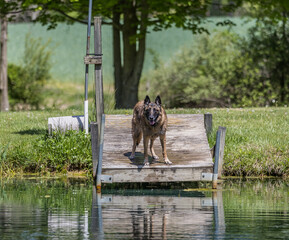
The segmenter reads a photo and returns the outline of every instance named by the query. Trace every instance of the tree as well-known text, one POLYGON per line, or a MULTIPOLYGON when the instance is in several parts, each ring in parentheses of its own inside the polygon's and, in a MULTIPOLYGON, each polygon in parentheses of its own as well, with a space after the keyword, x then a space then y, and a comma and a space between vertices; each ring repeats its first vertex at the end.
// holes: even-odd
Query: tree
MULTIPOLYGON (((101 15, 104 19, 103 23, 112 25, 113 31, 113 49, 116 108, 131 108, 138 100, 138 88, 143 66, 145 56, 146 40, 146 34, 151 30, 156 31, 168 28, 174 26, 185 29, 189 29, 194 33, 209 32, 200 24, 206 21, 205 17, 208 10, 211 5, 211 1, 199 0, 192 1, 184 0, 109 0, 105 1, 99 0, 93 1, 93 15, 101 15)), ((5 10, 1 16, 7 16, 7 14, 31 11, 38 11, 38 15, 35 21, 40 21, 43 25, 48 25, 48 29, 56 27, 58 22, 64 21, 68 23, 72 23, 76 21, 83 23, 87 23, 86 19, 88 11, 88 0, 56 0, 52 1, 36 0, 7 0, 1 3, 1 11, 5 10)), ((241 0, 229 1, 229 4, 221 6, 223 11, 231 11, 241 4, 241 0)), ((222 24, 229 24, 232 23, 228 20, 222 24)))
POLYGON ((1 16, 0 21, 1 26, 0 51, 0 101, 0 111, 7 111, 9 110, 8 89, 8 80, 7 71, 8 67, 7 62, 7 30, 8 24, 7 17, 5 16, 1 16))
POLYGON ((8 64, 8 74, 9 72, 8 80, 9 94, 10 104, 11 108, 18 109, 16 108, 25 109, 28 107, 32 109, 38 109, 44 102, 45 92, 44 86, 46 81, 50 79, 50 74, 51 64, 50 60, 51 52, 48 48, 50 42, 49 40, 44 44, 41 38, 34 39, 30 34, 26 34, 25 40, 25 44, 24 53, 20 66, 13 64, 8 64))
POLYGON ((262 78, 269 80, 274 88, 278 92, 280 103, 286 103, 289 99, 289 56, 289 2, 285 0, 276 1, 272 0, 265 1, 255 0, 249 0, 248 14, 257 20, 255 26, 251 28, 248 35, 249 39, 248 43, 247 50, 253 58, 255 63, 257 64, 262 71, 262 78))
MULTIPOLYGON (((103 23, 112 25, 113 31, 113 53, 116 108, 131 108, 138 100, 138 88, 143 66, 145 56, 146 38, 146 34, 151 30, 156 31, 174 26, 181 28, 192 30, 193 33, 198 33, 207 32, 207 30, 201 26, 202 22, 206 21, 205 17, 210 5, 210 1, 198 0, 193 1, 183 0, 109 0, 105 1, 97 0, 93 2, 93 15, 101 15, 104 19, 103 23)), ((41 10, 37 20, 45 24, 49 24, 49 28, 56 26, 58 21, 66 21, 70 23, 76 21, 84 23, 87 16, 88 8, 88 0, 64 0, 44 1, 30 0, 25 3, 29 4, 33 3, 37 5, 37 9, 41 10)), ((223 7, 225 10, 229 11, 239 6, 241 1, 237 0, 223 7)), ((230 24, 230 21, 225 21, 224 24, 230 24)))
POLYGON ((9 12, 11 5, 12 4, 8 1, 1 1, 0 4, 0 23, 1 27, 0 48, 0 111, 7 111, 9 110, 8 89, 8 83, 7 70, 8 66, 7 61, 7 44, 8 22, 9 12))
MULTIPOLYGON (((197 0, 193 1, 183 0, 108 0, 106 1, 98 0, 93 1, 93 15, 101 15, 104 19, 104 24, 110 24, 113 28, 113 43, 114 65, 115 91, 116 108, 129 108, 133 106, 138 99, 138 88, 142 70, 145 55, 146 33, 152 30, 156 31, 174 26, 185 29, 188 29, 195 33, 208 32, 200 24, 206 21, 205 17, 212 3, 217 4, 224 1, 206 0, 197 0)), ((63 21, 72 23, 76 21, 86 23, 88 8, 88 0, 8 0, 0 2, 1 19, 10 12, 18 13, 28 11, 37 11, 39 12, 36 20, 41 22, 51 28, 56 27, 57 23, 63 21)), ((262 12, 257 17, 274 21, 284 18, 284 12, 286 12, 286 17, 289 6, 288 0, 279 0, 281 1, 269 0, 265 1, 259 0, 231 0, 226 3, 221 5, 220 11, 227 11, 231 12, 244 2, 249 3, 252 8, 262 12)), ((232 23, 228 20, 220 24, 229 24, 232 23)), ((3 83, 0 87, 3 88, 3 83)))
POLYGON ((25 0, 24 1, 10 0, 2 0, 0 3, 0 23, 1 27, 0 48, 0 111, 9 111, 8 87, 8 75, 7 71, 8 67, 7 56, 7 49, 8 29, 8 22, 13 20, 17 15, 26 11, 30 11, 34 9, 34 6, 27 5, 24 4, 25 0))

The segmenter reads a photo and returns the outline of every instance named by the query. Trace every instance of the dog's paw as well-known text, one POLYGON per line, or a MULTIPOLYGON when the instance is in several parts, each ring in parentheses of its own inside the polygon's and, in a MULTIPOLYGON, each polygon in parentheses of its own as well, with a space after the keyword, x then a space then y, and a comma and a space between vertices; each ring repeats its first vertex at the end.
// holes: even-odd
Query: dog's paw
POLYGON ((135 154, 134 156, 133 154, 129 156, 129 159, 132 160, 135 158, 135 154))
POLYGON ((165 163, 169 165, 173 164, 172 163, 168 158, 166 160, 165 158, 165 163))
POLYGON ((144 162, 144 166, 149 166, 149 161, 145 159, 144 162))
POLYGON ((154 155, 151 157, 155 160, 158 160, 160 158, 156 155, 154 155))

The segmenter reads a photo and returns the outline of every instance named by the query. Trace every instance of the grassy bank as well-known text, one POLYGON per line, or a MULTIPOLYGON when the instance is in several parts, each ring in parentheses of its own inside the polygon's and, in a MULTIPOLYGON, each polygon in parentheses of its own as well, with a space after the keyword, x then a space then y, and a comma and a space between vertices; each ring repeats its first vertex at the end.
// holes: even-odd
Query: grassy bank
MULTIPOLYGON (((202 113, 209 112, 213 114, 213 124, 214 128, 213 133, 208 140, 211 146, 214 144, 215 136, 218 126, 227 126, 226 143, 224 161, 224 175, 229 176, 278 176, 289 177, 289 151, 287 145, 289 141, 289 130, 288 126, 289 118, 289 108, 273 107, 275 108, 225 109, 171 109, 166 111, 169 113, 202 113)), ((51 110, 49 111, 11 112, 6 113, 0 112, 0 175, 11 175, 26 172, 36 172, 42 174, 46 174, 52 172, 83 171, 90 175, 91 167, 90 139, 83 134, 71 133, 66 136, 58 134, 52 137, 47 136, 47 117, 68 116, 82 114, 81 110, 51 110)), ((132 110, 109 110, 110 114, 122 113, 123 114, 130 114, 132 110)))
MULTIPOLYGON (((289 133, 288 123, 289 119, 289 108, 282 108, 260 108, 238 109, 212 109, 196 110, 202 113, 209 112, 213 114, 214 134, 209 140, 211 147, 213 144, 218 126, 223 126, 227 127, 225 152, 224 159, 224 175, 229 176, 289 176, 289 151, 288 147, 289 133)), ((188 110, 184 111, 178 110, 173 112, 191 112, 188 110)))

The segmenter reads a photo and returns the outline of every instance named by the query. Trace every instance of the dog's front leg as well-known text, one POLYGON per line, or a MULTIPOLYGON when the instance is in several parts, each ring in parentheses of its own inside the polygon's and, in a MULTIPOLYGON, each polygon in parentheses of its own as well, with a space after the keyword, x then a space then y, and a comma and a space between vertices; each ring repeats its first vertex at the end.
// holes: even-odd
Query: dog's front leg
POLYGON ((166 149, 166 135, 164 134, 162 135, 160 135, 160 139, 162 147, 162 150, 163 158, 166 164, 172 164, 172 162, 168 159, 166 149))
POLYGON ((133 160, 135 157, 136 144, 136 140, 134 138, 133 140, 133 145, 131 154, 129 158, 131 160, 133 160))
POLYGON ((144 165, 148 166, 149 165, 148 156, 148 146, 149 140, 150 138, 144 134, 143 138, 144 148, 144 165))
POLYGON ((156 154, 153 147, 154 142, 156 138, 157 137, 152 137, 150 143, 150 149, 152 156, 152 158, 156 160, 160 158, 156 155, 156 154))

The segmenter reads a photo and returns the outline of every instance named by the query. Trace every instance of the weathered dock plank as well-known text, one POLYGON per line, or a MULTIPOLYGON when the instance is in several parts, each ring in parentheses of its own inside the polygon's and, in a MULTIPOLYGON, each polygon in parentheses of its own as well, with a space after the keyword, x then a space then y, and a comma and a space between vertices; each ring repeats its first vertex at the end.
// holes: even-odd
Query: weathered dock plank
POLYGON ((212 172, 213 168, 213 164, 207 139, 204 123, 204 115, 198 114, 168 114, 167 151, 169 159, 174 163, 171 165, 167 165, 163 162, 161 152, 161 146, 160 141, 156 140, 154 145, 155 151, 160 158, 159 160, 154 160, 150 158, 150 166, 143 166, 143 142, 138 146, 135 159, 130 161, 129 157, 131 152, 132 143, 131 128, 132 115, 106 115, 106 119, 104 135, 103 163, 102 168, 102 173, 106 175, 111 175, 114 182, 162 182, 195 181, 200 181, 204 172, 212 172))

